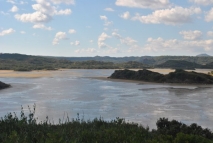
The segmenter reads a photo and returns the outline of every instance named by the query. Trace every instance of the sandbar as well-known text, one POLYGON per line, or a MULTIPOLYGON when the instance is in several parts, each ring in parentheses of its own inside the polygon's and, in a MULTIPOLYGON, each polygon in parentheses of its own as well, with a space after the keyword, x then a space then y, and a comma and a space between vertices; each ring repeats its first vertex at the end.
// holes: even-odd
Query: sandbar
POLYGON ((0 70, 0 77, 7 77, 22 78, 34 78, 47 77, 51 77, 52 73, 53 75, 55 71, 51 71, 39 70, 26 72, 22 72, 10 70, 0 70))

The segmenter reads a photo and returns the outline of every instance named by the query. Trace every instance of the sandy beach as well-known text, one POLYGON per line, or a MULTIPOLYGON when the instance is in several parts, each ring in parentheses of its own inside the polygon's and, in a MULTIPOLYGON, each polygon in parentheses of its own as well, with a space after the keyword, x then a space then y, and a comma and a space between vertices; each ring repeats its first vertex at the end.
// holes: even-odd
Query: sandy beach
POLYGON ((35 71, 25 72, 21 72, 10 70, 0 70, 0 77, 12 77, 17 78, 15 77, 19 78, 17 77, 22 78, 36 78, 45 77, 49 77, 57 71, 41 71, 43 70, 39 71, 35 71))

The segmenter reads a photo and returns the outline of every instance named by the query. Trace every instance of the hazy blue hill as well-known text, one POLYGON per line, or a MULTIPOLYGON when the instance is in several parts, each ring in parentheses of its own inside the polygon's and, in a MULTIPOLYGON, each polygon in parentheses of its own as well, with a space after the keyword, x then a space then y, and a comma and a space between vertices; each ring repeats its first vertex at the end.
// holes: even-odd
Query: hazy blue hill
POLYGON ((212 57, 210 55, 203 53, 205 54, 200 54, 195 57, 212 57))
POLYGON ((120 63, 128 62, 130 61, 134 61, 139 62, 144 64, 154 66, 152 65, 157 65, 167 62, 165 61, 174 60, 182 60, 186 61, 203 65, 213 62, 213 58, 212 56, 206 57, 207 56, 202 57, 188 56, 149 56, 133 57, 135 56, 129 57, 108 57, 110 56, 103 57, 98 56, 94 57, 54 57, 56 58, 68 60, 73 62, 76 61, 86 61, 91 60, 107 62, 120 63))
POLYGON ((63 59, 75 62, 76 61, 89 61, 93 60, 98 61, 109 62, 118 63, 122 63, 132 61, 140 62, 144 64, 146 64, 153 65, 155 62, 154 58, 150 56, 135 57, 131 56, 133 57, 112 57, 106 56, 102 57, 100 56, 96 56, 94 57, 57 57, 55 58, 63 59))
POLYGON ((7 60, 5 59, 16 60, 20 60, 21 61, 26 60, 31 58, 33 56, 20 54, 14 53, 15 54, 10 54, 4 53, 6 54, 0 54, 0 59, 4 59, 7 60))
POLYGON ((155 65, 157 65, 167 62, 165 61, 174 60, 181 60, 190 62, 199 64, 204 65, 208 63, 213 62, 213 57, 202 57, 186 56, 156 56, 158 57, 154 57, 155 61, 156 61, 155 65))
POLYGON ((200 68, 203 66, 196 63, 191 62, 182 60, 169 60, 167 61, 166 62, 162 64, 156 65, 156 67, 162 68, 166 68, 181 69, 191 69, 200 68))

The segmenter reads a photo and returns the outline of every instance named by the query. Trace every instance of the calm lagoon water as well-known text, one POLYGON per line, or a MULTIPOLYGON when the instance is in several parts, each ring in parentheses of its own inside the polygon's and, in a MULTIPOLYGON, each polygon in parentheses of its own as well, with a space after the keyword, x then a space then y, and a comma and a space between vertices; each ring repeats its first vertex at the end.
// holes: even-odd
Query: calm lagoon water
POLYGON ((89 77, 106 77, 112 74, 114 70, 68 70, 64 71, 57 71, 52 76, 43 78, 0 78, 1 81, 11 84, 13 88, 6 89, 0 91, 0 118, 10 112, 15 112, 19 115, 22 105, 27 114, 28 110, 28 104, 32 109, 34 102, 36 105, 36 117, 38 117, 39 121, 43 121, 48 116, 51 122, 58 123, 59 119, 68 116, 71 118, 76 118, 79 112, 80 118, 89 119, 93 119, 96 117, 102 117, 106 120, 114 119, 117 117, 125 118, 127 121, 140 123, 144 126, 148 126, 151 128, 156 128, 155 125, 156 121, 161 117, 166 117, 170 119, 175 119, 183 122, 187 124, 196 123, 213 130, 213 107, 213 86, 181 85, 157 84, 150 83, 142 84, 126 82, 118 82, 94 79, 89 77))

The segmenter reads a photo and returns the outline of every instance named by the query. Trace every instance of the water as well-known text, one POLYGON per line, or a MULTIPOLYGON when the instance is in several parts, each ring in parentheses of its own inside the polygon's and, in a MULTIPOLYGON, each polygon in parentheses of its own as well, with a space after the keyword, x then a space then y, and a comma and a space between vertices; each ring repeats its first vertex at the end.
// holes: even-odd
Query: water
POLYGON ((64 71, 58 71, 50 77, 36 78, 0 78, 1 81, 11 84, 13 88, 6 89, 0 91, 0 118, 10 112, 15 112, 19 115, 22 105, 26 113, 28 112, 28 104, 32 109, 34 102, 36 105, 36 117, 41 121, 45 119, 47 115, 51 122, 58 123, 60 117, 63 120, 67 115, 71 118, 76 118, 78 113, 80 114, 80 118, 89 119, 93 119, 96 117, 102 117, 106 120, 114 119, 117 117, 125 118, 128 122, 135 122, 151 128, 156 128, 155 123, 161 117, 165 117, 183 122, 187 124, 196 123, 213 130, 213 107, 213 86, 182 85, 156 84, 151 83, 147 84, 141 84, 125 82, 118 82, 94 79, 89 77, 106 77, 112 74, 114 70, 68 70, 64 71))

